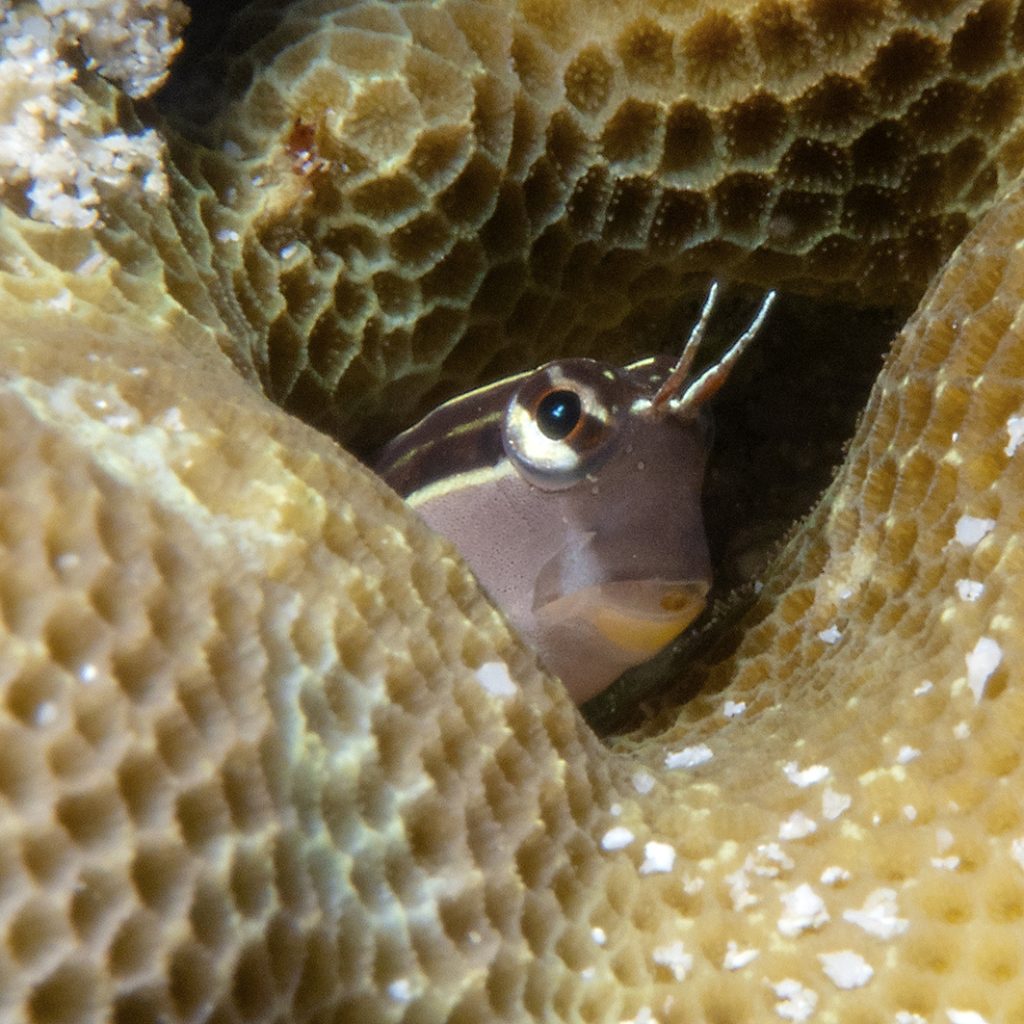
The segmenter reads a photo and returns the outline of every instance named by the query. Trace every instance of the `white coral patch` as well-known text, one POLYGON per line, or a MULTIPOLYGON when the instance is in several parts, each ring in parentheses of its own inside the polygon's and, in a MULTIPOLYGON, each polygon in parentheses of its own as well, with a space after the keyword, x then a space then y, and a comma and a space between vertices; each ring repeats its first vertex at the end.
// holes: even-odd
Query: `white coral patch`
POLYGON ((830 916, 822 899, 810 886, 805 883, 779 897, 785 909, 776 924, 780 933, 788 937, 793 937, 804 931, 818 929, 829 921, 830 916))
POLYGON ((998 667, 1002 660, 1003 653, 999 644, 993 639, 989 637, 980 637, 971 652, 965 656, 967 671, 967 684, 973 695, 976 703, 980 701, 984 693, 988 680, 998 667))
POLYGON ((895 890, 888 888, 880 888, 869 895, 861 909, 847 910, 843 912, 843 918, 876 938, 888 940, 904 933, 909 926, 909 920, 899 917, 895 890))
POLYGON ((640 1008, 636 1015, 632 1018, 621 1020, 619 1024, 658 1024, 658 1020, 654 1017, 650 1007, 645 1006, 640 1008))
POLYGON ((801 770, 795 761, 785 763, 782 769, 788 781, 799 788, 804 788, 820 782, 829 777, 830 769, 824 764, 813 764, 801 770))
POLYGON ((760 950, 753 948, 741 949, 735 941, 731 940, 727 943, 727 948, 723 960, 722 968, 732 971, 739 970, 753 962, 760 954, 760 950))
POLYGON ((655 841, 650 841, 645 844, 645 859, 639 869, 641 875, 660 873, 666 873, 671 871, 674 865, 676 857, 676 851, 672 846, 666 843, 655 841))
POLYGON ((842 633, 834 623, 826 628, 817 633, 818 639, 829 645, 834 645, 841 639, 842 633))
POLYGON ((507 665, 501 661, 483 663, 475 672, 476 679, 487 692, 497 697, 511 697, 517 693, 518 689, 511 677, 507 665))
POLYGON ((863 957, 850 949, 818 955, 818 959, 826 976, 839 988, 846 990, 864 987, 871 979, 875 971, 863 957))
POLYGON ((1008 435, 1008 442, 1004 449, 1004 453, 1008 456, 1013 456, 1020 445, 1024 440, 1024 416, 1010 416, 1006 423, 1006 427, 1008 435))
POLYGON ((820 877, 821 884, 832 886, 836 886, 850 880, 852 874, 846 869, 837 865, 831 865, 823 870, 820 877))
POLYGON ((714 757, 713 752, 705 743, 686 747, 666 755, 664 763, 667 769, 694 768, 709 761, 714 757))
POLYGON ((775 1006, 775 1011, 780 1018, 799 1024, 809 1019, 817 1006, 818 998, 814 991, 804 986, 797 980, 787 978, 771 986, 778 1000, 775 1006))
POLYGON ((632 782, 634 787, 638 794, 645 795, 651 792, 655 785, 655 779, 649 772, 643 771, 638 771, 632 775, 632 782))
POLYGON ((726 718, 733 718, 743 714, 747 707, 746 702, 740 701, 726 700, 723 705, 722 712, 726 718))
POLYGON ((683 981, 692 968, 693 962, 693 956, 686 952, 683 941, 678 941, 655 948, 652 953, 652 959, 656 965, 665 967, 670 970, 676 981, 683 981))
POLYGON ((112 4, 104 0, 43 0, 44 18, 19 11, 8 11, 0 22, 0 176, 8 186, 24 187, 32 218, 65 228, 88 228, 97 221, 102 190, 165 198, 169 191, 163 164, 165 148, 161 138, 152 128, 130 136, 116 126, 98 129, 76 84, 77 71, 60 56, 69 44, 79 45, 88 53, 90 33, 103 25, 124 35, 129 53, 139 56, 132 37, 144 31, 132 22, 141 12, 124 10, 144 6, 127 0, 112 4), (125 20, 118 22, 118 8, 125 20))
POLYGON ((1010 851, 1011 856, 1020 868, 1024 871, 1024 838, 1017 838, 1011 841, 1010 851))
POLYGON ((146 95, 162 83, 181 44, 180 35, 188 16, 184 6, 176 0, 37 0, 42 13, 64 38, 76 40, 92 64, 96 65, 106 78, 119 82, 128 94, 134 97, 146 95))
POLYGON ((610 851, 615 851, 623 849, 627 847, 635 840, 635 836, 633 832, 627 828, 622 826, 617 826, 608 830, 601 839, 601 845, 603 850, 610 851))
POLYGON ((830 788, 826 788, 822 795, 822 814, 825 819, 831 821, 835 820, 848 810, 852 803, 852 799, 849 795, 836 792, 830 788))
POLYGON ((957 522, 955 528, 955 538, 957 542, 966 547, 972 547, 976 545, 989 533, 995 528, 995 520, 991 519, 964 515, 957 522))
POLYGON ((795 811, 779 825, 779 838, 788 841, 800 839, 814 833, 817 829, 816 822, 800 811, 795 811))
POLYGON ((391 982, 387 986, 388 997, 397 1002, 404 1003, 410 1002, 413 998, 412 985, 408 978, 402 978, 391 982))
POLYGON ((962 600, 972 603, 980 599, 984 591, 984 585, 982 582, 964 578, 956 580, 955 585, 958 595, 962 600))

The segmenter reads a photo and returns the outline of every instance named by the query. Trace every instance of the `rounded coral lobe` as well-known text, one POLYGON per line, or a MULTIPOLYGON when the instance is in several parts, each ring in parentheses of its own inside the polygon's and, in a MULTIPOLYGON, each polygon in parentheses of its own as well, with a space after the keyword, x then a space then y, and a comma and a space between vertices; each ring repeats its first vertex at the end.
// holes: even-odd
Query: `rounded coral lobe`
MULTIPOLYGON (((0 433, 0 1017, 37 1024, 353 1020, 372 1022, 853 1020, 979 1024, 1019 1018, 1024 999, 1020 930, 1024 919, 1022 491, 1024 196, 1020 188, 1022 14, 1015 0, 768 0, 701 5, 557 0, 261 3, 224 35, 227 99, 202 128, 168 128, 128 97, 160 75, 180 11, 174 3, 76 4, 25 0, 0 19, 0 433), (452 393, 556 358, 598 357, 615 365, 668 346, 679 301, 712 271, 749 284, 911 308, 928 291, 886 362, 834 484, 764 573, 754 607, 686 670, 701 692, 629 736, 603 746, 488 602, 463 561, 312 422, 368 445, 452 393)), ((778 415, 797 419, 805 406, 779 387, 778 415)))

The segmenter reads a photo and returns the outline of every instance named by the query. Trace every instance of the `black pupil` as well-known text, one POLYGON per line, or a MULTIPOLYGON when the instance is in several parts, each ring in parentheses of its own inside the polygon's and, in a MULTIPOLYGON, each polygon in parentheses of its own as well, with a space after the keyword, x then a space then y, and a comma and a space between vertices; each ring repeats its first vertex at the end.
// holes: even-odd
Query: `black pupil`
POLYGON ((545 396, 538 405, 536 415, 539 428, 546 437, 553 440, 561 440, 570 434, 579 421, 582 409, 579 396, 571 390, 556 390, 545 396))

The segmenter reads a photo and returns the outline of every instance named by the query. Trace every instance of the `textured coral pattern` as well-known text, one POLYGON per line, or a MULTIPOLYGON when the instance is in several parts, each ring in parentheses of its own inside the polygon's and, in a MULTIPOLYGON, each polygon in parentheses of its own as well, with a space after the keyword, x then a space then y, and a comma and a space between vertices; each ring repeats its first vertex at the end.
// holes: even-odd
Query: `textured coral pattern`
POLYGON ((663 347, 679 297, 708 269, 750 282, 911 305, 973 221, 1021 168, 1021 56, 1010 3, 891 6, 871 0, 822 0, 806 6, 762 2, 742 11, 696 5, 524 0, 522 4, 422 3, 298 4, 286 23, 235 65, 230 77, 243 97, 226 111, 216 131, 233 153, 245 154, 259 187, 234 204, 248 218, 232 285, 240 295, 270 291, 280 302, 245 302, 243 312, 259 339, 253 357, 269 395, 303 415, 352 437, 395 427, 382 409, 427 405, 459 378, 496 376, 559 355, 601 352, 614 359, 663 347), (295 125, 305 140, 295 160, 295 125))
MULTIPOLYGON (((3 1024, 577 1021, 595 1024, 759 1021, 963 1024, 1024 1020, 1024 558, 1019 537, 1024 516, 1024 212, 1019 11, 1011 3, 850 0, 691 6, 559 2, 317 3, 298 3, 229 68, 230 101, 203 129, 167 131, 162 177, 123 156, 126 138, 153 159, 152 132, 117 87, 71 58, 21 46, 0 59, 0 114, 21 131, 68 123, 94 160, 86 182, 69 162, 40 160, 35 179, 5 178, 0 205, 0 1014, 3 1024), (701 696, 636 735, 605 748, 482 597, 456 555, 330 439, 280 408, 364 440, 450 385, 554 354, 635 352, 666 327, 690 280, 726 271, 738 281, 912 304, 929 288, 888 359, 836 482, 776 562, 757 605, 708 666, 701 696)), ((42 38, 24 3, 7 37, 42 38)), ((239 25, 231 41, 256 37, 270 6, 239 25)))

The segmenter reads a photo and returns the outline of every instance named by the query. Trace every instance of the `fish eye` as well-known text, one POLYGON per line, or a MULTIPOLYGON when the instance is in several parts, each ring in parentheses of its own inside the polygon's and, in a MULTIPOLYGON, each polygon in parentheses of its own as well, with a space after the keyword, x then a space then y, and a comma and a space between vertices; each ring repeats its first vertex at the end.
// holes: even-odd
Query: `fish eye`
POLYGON ((541 399, 537 406, 536 413, 537 424, 542 434, 552 440, 561 440, 569 436, 579 423, 582 415, 582 405, 579 395, 574 391, 566 389, 558 389, 550 392, 541 399))
POLYGON ((569 359, 547 364, 525 377, 509 402, 502 425, 502 441, 508 457, 520 475, 533 485, 544 490, 565 489, 581 481, 607 459, 616 446, 627 407, 625 382, 622 375, 603 363, 587 359, 569 359))

